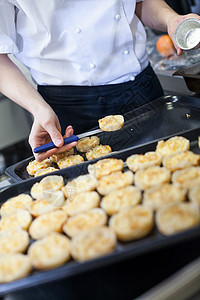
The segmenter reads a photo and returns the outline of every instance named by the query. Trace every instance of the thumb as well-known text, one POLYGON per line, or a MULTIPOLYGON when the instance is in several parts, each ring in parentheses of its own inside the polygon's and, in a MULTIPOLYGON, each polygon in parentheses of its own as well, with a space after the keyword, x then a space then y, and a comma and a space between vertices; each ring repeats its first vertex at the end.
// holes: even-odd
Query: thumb
POLYGON ((48 124, 45 129, 46 129, 50 136, 52 141, 55 145, 55 146, 60 147, 63 145, 64 141, 62 136, 60 130, 58 130, 58 129, 54 123, 50 124, 48 124))

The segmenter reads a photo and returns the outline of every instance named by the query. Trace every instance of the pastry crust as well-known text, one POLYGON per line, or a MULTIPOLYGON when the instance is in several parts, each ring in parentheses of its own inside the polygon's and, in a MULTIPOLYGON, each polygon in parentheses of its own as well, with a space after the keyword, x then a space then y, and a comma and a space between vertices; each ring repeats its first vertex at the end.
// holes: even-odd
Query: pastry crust
POLYGON ((65 152, 57 154, 55 154, 51 156, 50 157, 51 161, 54 163, 56 163, 61 159, 65 157, 67 157, 73 155, 74 155, 74 148, 72 148, 70 149, 65 151, 65 152))
POLYGON ((92 175, 98 179, 102 178, 102 177, 110 174, 117 171, 123 171, 124 165, 123 160, 119 159, 112 158, 108 158, 106 159, 102 159, 97 162, 98 163, 88 165, 88 173, 92 175))
POLYGON ((107 220, 107 216, 104 210, 103 210, 99 208, 93 208, 95 209, 88 210, 84 212, 76 214, 68 219, 63 226, 63 230, 69 237, 73 237, 78 234, 83 232, 87 232, 96 228, 102 227, 102 226, 106 225, 107 220))
POLYGON ((31 188, 30 192, 31 196, 35 199, 44 199, 47 194, 49 193, 49 195, 54 192, 61 190, 64 185, 64 180, 62 176, 60 175, 51 175, 44 177, 40 182, 36 182, 31 188))
POLYGON ((182 170, 175 171, 172 175, 172 183, 173 183, 184 188, 188 189, 192 187, 196 186, 200 184, 200 167, 189 167, 182 170))
POLYGON ((30 206, 33 201, 32 197, 30 195, 26 194, 21 194, 15 197, 10 198, 5 202, 2 205, 0 211, 1 216, 3 217, 8 215, 13 212, 17 210, 29 210, 30 206))
POLYGON ((194 206, 193 206, 189 203, 173 203, 175 204, 170 204, 160 208, 157 212, 156 215, 156 223, 158 228, 161 233, 165 235, 169 235, 177 233, 191 228, 199 224, 200 220, 199 210, 194 206))
POLYGON ((30 273, 32 268, 29 257, 25 255, 18 253, 9 253, 11 254, 6 254, 0 255, 0 283, 4 283, 13 281, 22 278, 26 276, 30 273))
POLYGON ((95 190, 97 185, 97 181, 95 177, 89 174, 84 174, 86 175, 81 175, 77 177, 71 181, 68 181, 66 185, 62 188, 62 190, 66 198, 71 199, 73 199, 74 198, 76 194, 84 192, 91 191, 95 190))
POLYGON ((124 117, 121 115, 110 115, 98 120, 100 129, 103 131, 114 131, 118 130, 122 128, 124 124, 124 117))
POLYGON ((80 155, 73 155, 71 156, 65 157, 61 159, 57 162, 58 167, 61 169, 69 167, 75 165, 79 164, 83 162, 84 162, 84 158, 80 155))
POLYGON ((123 172, 125 173, 118 171, 120 172, 115 172, 109 175, 102 177, 98 182, 97 187, 97 191, 102 195, 106 195, 112 191, 132 184, 134 180, 134 176, 132 172, 131 171, 123 172))
POLYGON ((153 186, 159 185, 161 184, 170 182, 170 174, 171 176, 170 170, 169 170, 166 168, 158 166, 154 166, 143 170, 140 170, 135 173, 135 184, 139 189, 144 190, 153 186))
POLYGON ((184 189, 178 186, 169 183, 165 183, 165 184, 157 186, 155 186, 144 191, 143 200, 143 205, 146 205, 150 207, 155 210, 164 205, 171 203, 179 202, 183 202, 186 198, 186 189, 184 189))
POLYGON ((100 205, 107 213, 108 215, 112 215, 117 213, 123 208, 131 206, 136 205, 141 201, 142 197, 140 190, 137 187, 133 186, 126 186, 126 187, 114 190, 102 198, 100 205))
POLYGON ((37 217, 45 213, 47 213, 53 211, 57 209, 57 207, 51 204, 45 200, 44 199, 41 199, 37 200, 33 201, 33 202, 30 207, 30 214, 31 212, 32 216, 37 217))
POLYGON ((88 210, 94 208, 98 207, 100 202, 100 198, 99 194, 95 191, 89 191, 91 192, 86 192, 77 194, 73 199, 70 199, 66 201, 62 208, 65 212, 67 215, 71 216, 88 210))
POLYGON ((27 248, 29 244, 30 240, 27 231, 21 230, 22 229, 18 229, 14 230, 10 230, 0 231, 0 254, 9 253, 23 253, 27 248))
POLYGON ((194 153, 190 151, 187 151, 183 152, 169 156, 164 157, 163 162, 163 166, 171 170, 172 171, 183 169, 191 166, 195 166, 199 165, 200 159, 200 155, 194 153))
POLYGON ((195 186, 189 189, 188 193, 188 197, 190 201, 191 202, 197 204, 199 207, 200 205, 200 186, 198 185, 199 186, 195 186))
POLYGON ((50 233, 53 232, 62 232, 62 227, 64 223, 67 219, 67 215, 64 211, 60 210, 56 210, 51 212, 43 214, 36 218, 32 223, 29 229, 29 233, 32 238, 35 239, 39 239, 44 237, 50 233))
POLYGON ((149 207, 147 207, 140 205, 135 205, 137 206, 128 207, 123 209, 116 214, 111 217, 109 222, 109 226, 114 230, 116 234, 118 239, 122 241, 129 241, 142 238, 150 233, 154 225, 153 212, 149 207))
POLYGON ((86 233, 82 233, 77 235, 72 239, 71 246, 72 255, 74 259, 81 262, 87 260, 97 258, 97 257, 105 255, 111 252, 115 249, 116 245, 116 236, 114 232, 111 228, 107 227, 100 227, 102 228, 95 229, 86 233))
POLYGON ((16 210, 7 216, 3 217, 0 221, 0 231, 3 230, 14 230, 19 229, 28 230, 29 227, 32 221, 32 217, 28 211, 24 210, 16 210))
POLYGON ((91 149, 92 149, 100 144, 100 141, 98 137, 96 136, 93 136, 89 137, 81 138, 78 142, 78 143, 76 147, 77 151, 85 153, 86 152, 90 150, 91 149))
POLYGON ((52 161, 51 160, 47 158, 48 159, 43 160, 42 162, 38 162, 35 160, 34 160, 30 162, 29 163, 27 167, 26 167, 28 174, 32 176, 35 175, 36 172, 41 169, 45 169, 51 166, 52 165, 52 161))
POLYGON ((47 168, 38 170, 35 174, 34 176, 36 177, 48 174, 53 172, 58 171, 58 169, 53 167, 49 167, 47 168))
POLYGON ((180 153, 180 152, 189 150, 190 145, 190 141, 184 137, 180 136, 175 136, 165 141, 163 140, 158 141, 156 148, 156 152, 157 152, 164 157, 164 156, 168 156, 176 153, 180 153))
POLYGON ((130 156, 126 159, 126 163, 129 169, 135 172, 142 169, 145 169, 152 166, 160 165, 162 161, 162 156, 158 153, 154 151, 149 151, 151 152, 147 152, 144 154, 135 154, 130 156))
POLYGON ((86 156, 87 160, 90 160, 95 159, 108 154, 112 152, 112 150, 110 146, 108 145, 101 145, 94 147, 95 148, 89 150, 89 151, 86 152, 86 156))
POLYGON ((65 236, 61 234, 53 232, 45 237, 35 242, 30 246, 28 251, 28 255, 30 258, 31 263, 35 269, 37 269, 41 270, 54 268, 59 266, 63 264, 69 260, 71 256, 70 251, 70 240, 65 236))

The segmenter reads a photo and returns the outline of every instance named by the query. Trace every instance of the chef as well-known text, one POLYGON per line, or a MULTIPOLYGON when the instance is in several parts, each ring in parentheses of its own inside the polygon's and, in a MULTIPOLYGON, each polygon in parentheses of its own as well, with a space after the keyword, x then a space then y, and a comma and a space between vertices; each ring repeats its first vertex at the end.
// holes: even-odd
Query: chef
MULTIPOLYGON (((32 149, 48 142, 53 141, 58 148, 34 155, 39 162, 55 153, 62 152, 76 145, 76 142, 63 146, 63 136, 71 136, 75 130, 76 134, 86 131, 97 125, 98 119, 110 114, 123 114, 163 95, 163 91, 157 78, 149 63, 146 49, 146 34, 144 25, 157 30, 168 32, 174 42, 174 30, 184 18, 194 17, 200 19, 197 14, 179 15, 174 11, 162 0, 35 0, 0 0, 0 92, 30 112, 33 116, 34 120, 29 140, 32 149), (7 55, 12 54, 29 69, 33 80, 37 85, 37 90, 30 84, 18 68, 7 55)), ((182 50, 175 45, 178 55, 182 50)))

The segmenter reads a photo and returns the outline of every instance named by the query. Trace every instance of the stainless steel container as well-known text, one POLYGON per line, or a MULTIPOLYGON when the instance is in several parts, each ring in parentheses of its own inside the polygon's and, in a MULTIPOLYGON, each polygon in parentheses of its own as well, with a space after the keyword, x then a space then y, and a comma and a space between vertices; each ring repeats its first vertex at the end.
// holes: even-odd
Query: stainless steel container
POLYGON ((174 36, 175 37, 175 41, 178 47, 184 50, 188 50, 193 49, 199 46, 200 44, 200 20, 199 20, 195 18, 189 18, 184 20, 177 26, 174 36))

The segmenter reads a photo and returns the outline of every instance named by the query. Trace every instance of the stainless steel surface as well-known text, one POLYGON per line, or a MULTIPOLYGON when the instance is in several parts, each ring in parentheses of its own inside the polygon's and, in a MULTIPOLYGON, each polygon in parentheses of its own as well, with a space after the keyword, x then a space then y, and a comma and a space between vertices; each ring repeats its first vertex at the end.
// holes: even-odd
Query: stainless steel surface
POLYGON ((85 132, 76 136, 80 139, 84 137, 86 137, 97 134, 102 132, 102 130, 100 129, 96 129, 88 132, 85 132))
POLYGON ((191 300, 193 296, 200 295, 200 257, 191 263, 187 265, 169 278, 164 281, 136 299, 139 300, 191 300))

